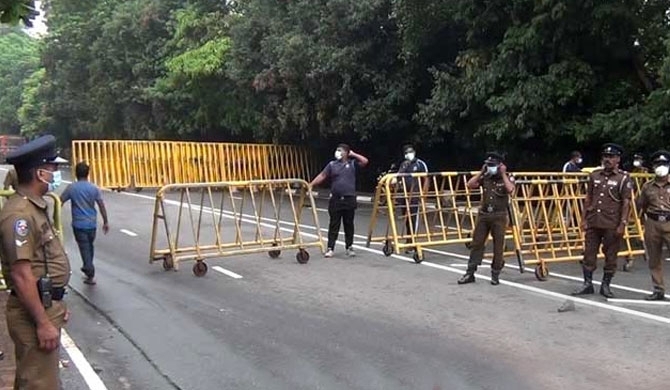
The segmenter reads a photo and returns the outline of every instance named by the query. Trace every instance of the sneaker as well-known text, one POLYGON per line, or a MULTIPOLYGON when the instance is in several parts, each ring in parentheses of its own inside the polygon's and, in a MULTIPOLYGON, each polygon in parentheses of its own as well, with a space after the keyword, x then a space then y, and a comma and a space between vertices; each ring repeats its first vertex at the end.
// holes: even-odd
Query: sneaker
POLYGON ((325 254, 324 257, 329 258, 333 257, 334 253, 335 252, 331 249, 328 249, 325 254))
POLYGON ((356 255, 356 253, 353 248, 352 249, 351 247, 346 250, 346 255, 349 257, 355 257, 356 255))

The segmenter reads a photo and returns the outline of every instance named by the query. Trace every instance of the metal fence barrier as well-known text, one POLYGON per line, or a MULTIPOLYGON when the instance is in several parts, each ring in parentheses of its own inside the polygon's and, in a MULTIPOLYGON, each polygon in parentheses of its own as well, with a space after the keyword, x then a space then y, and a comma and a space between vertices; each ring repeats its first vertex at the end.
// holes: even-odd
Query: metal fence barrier
POLYGON ((265 252, 272 258, 278 258, 283 250, 297 249, 296 260, 303 265, 310 259, 306 248, 315 247, 324 252, 324 247, 317 217, 315 203, 307 182, 300 179, 262 180, 188 184, 173 184, 162 187, 157 194, 154 209, 152 234, 150 248, 150 263, 161 261, 165 270, 178 269, 181 261, 195 260, 193 271, 196 276, 204 276, 208 268, 205 259, 265 252), (306 215, 311 217, 316 228, 315 238, 310 242, 301 232, 301 223, 306 215), (244 191, 235 192, 236 188, 244 191))
POLYGON ((260 144, 212 143, 162 141, 113 141, 77 140, 72 142, 73 175, 76 163, 86 161, 90 167, 90 180, 101 187, 120 190, 128 188, 159 188, 168 184, 203 183, 230 181, 266 180, 292 178, 310 179, 315 173, 317 168, 309 149, 300 146, 260 144))

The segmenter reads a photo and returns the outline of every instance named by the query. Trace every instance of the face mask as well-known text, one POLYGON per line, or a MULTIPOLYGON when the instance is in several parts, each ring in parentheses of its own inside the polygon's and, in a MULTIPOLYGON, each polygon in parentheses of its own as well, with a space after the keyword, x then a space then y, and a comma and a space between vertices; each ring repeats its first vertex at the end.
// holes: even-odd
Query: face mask
POLYGON ((48 187, 47 192, 53 192, 61 185, 62 181, 62 179, 61 172, 57 170, 52 172, 48 171, 46 171, 52 173, 52 180, 53 181, 49 182, 43 180, 43 182, 47 183, 48 187))
POLYGON ((487 171, 489 175, 496 175, 498 171, 498 166, 487 166, 487 171))
POLYGON ((660 165, 655 168, 655 174, 660 177, 666 177, 668 174, 670 170, 670 167, 666 165, 660 165))
POLYGON ((405 159, 409 161, 413 161, 415 157, 415 153, 413 152, 409 152, 405 154, 405 159))
POLYGON ((637 167, 641 167, 642 164, 641 161, 637 160, 636 159, 633 163, 634 166, 637 167))
POLYGON ((576 164, 582 164, 583 160, 582 158, 578 158, 576 161, 576 164))
POLYGON ((336 150, 334 154, 334 155, 337 160, 341 160, 343 155, 342 151, 338 150, 336 150))

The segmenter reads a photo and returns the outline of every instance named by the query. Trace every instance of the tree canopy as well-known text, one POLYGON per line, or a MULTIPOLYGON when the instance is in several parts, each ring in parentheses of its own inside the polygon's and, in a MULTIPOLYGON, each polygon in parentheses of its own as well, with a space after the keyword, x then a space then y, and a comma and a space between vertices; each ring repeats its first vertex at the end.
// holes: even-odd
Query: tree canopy
POLYGON ((604 141, 622 142, 629 151, 650 152, 670 138, 670 81, 669 0, 243 0, 223 2, 214 0, 124 0, 108 1, 60 0, 45 2, 49 35, 39 42, 39 66, 31 61, 18 76, 22 80, 0 89, 19 87, 21 104, 5 106, 14 111, 12 126, 2 122, 7 131, 37 132, 50 131, 65 141, 74 138, 122 138, 304 143, 330 155, 334 142, 346 141, 371 156, 378 169, 398 158, 401 142, 414 142, 434 168, 467 168, 480 161, 485 148, 505 151, 516 168, 558 168, 571 150, 581 148, 594 163, 596 148, 604 141))

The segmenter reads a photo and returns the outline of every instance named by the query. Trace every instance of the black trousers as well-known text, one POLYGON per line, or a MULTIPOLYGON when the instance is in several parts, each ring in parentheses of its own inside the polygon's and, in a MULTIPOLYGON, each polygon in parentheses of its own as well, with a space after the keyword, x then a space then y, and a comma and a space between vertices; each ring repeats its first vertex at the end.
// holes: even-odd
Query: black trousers
POLYGON ((346 248, 350 248, 353 244, 354 232, 354 221, 355 211, 357 207, 356 196, 338 197, 333 196, 330 200, 328 210, 330 219, 328 233, 328 243, 327 247, 330 249, 334 249, 339 233, 341 223, 343 222, 345 235, 345 244, 346 248))

